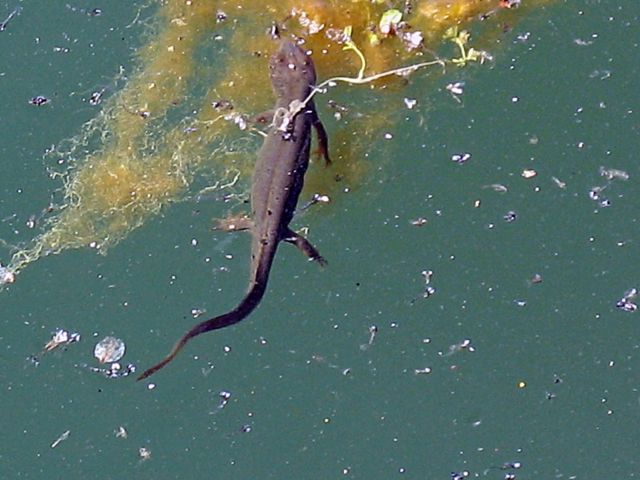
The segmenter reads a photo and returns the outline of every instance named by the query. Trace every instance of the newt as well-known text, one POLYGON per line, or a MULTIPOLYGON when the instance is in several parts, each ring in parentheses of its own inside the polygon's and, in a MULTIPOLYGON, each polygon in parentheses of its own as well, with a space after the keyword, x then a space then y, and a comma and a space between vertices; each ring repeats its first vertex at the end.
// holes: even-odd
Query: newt
POLYGON ((252 236, 250 273, 248 290, 245 296, 235 308, 228 312, 197 324, 183 335, 164 359, 141 374, 137 380, 145 379, 170 363, 189 341, 200 334, 234 325, 247 317, 259 304, 265 293, 270 272, 278 246, 283 241, 294 244, 310 259, 325 265, 325 260, 308 240, 292 230, 289 225, 293 217, 304 181, 304 176, 309 163, 312 127, 316 130, 320 152, 328 165, 330 161, 328 153, 328 137, 316 111, 315 104, 310 96, 316 83, 316 74, 313 61, 300 46, 290 40, 283 40, 278 50, 269 60, 269 75, 276 100, 272 124, 259 151, 253 173, 251 189, 251 217, 240 219, 230 230, 249 230, 252 236))

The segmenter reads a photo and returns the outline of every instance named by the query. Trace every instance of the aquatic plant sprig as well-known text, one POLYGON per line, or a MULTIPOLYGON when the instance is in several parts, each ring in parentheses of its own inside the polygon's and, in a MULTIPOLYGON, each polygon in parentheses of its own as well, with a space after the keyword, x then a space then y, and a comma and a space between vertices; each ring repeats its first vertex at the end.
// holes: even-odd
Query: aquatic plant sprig
POLYGON ((459 31, 457 26, 448 28, 443 37, 444 39, 448 39, 455 43, 459 49, 460 53, 460 57, 454 58, 449 61, 454 64, 460 67, 464 66, 470 62, 477 62, 484 63, 484 61, 493 59, 488 52, 481 50, 477 50, 472 47, 468 47, 468 44, 470 36, 469 32, 465 30, 459 31))

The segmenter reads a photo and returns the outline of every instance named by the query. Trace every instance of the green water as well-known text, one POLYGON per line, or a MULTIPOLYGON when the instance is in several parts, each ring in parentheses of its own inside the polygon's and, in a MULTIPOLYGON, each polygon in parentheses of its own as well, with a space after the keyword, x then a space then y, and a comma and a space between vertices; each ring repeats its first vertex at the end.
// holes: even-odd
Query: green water
MULTIPOLYGON (((224 215, 228 207, 216 201, 187 201, 168 208, 102 257, 90 251, 72 251, 33 263, 0 296, 1 478, 99 478, 448 479, 452 472, 469 471, 469 478, 503 479, 511 471, 519 479, 562 478, 637 478, 640 411, 638 313, 624 312, 614 305, 627 289, 638 286, 637 261, 639 181, 637 98, 639 9, 636 0, 605 2, 584 0, 559 3, 534 12, 499 39, 494 66, 449 71, 443 79, 413 82, 397 95, 398 114, 389 139, 371 138, 370 173, 364 185, 306 213, 298 223, 311 226, 310 237, 330 263, 324 270, 306 262, 296 250, 284 244, 276 260, 268 293, 259 309, 240 325, 196 339, 172 365, 153 378, 154 390, 130 377, 110 380, 89 371, 94 342, 111 333, 124 339, 128 349, 124 360, 145 368, 164 355, 177 336, 194 323, 190 309, 200 308, 213 315, 233 306, 246 289, 249 238, 210 232, 212 219, 224 215), (40 358, 38 367, 30 359, 59 327, 82 333, 81 342, 40 358), (628 171, 628 181, 614 179, 604 191, 609 207, 589 198, 589 189, 609 183, 599 173, 600 166, 628 171), (445 85, 465 80, 461 104, 452 99, 445 85), (423 270, 433 270, 434 295, 424 299, 423 270), (451 155, 468 152, 473 156, 462 166, 451 161, 451 155), (416 108, 407 110, 402 97, 418 99, 416 108), (148 461, 138 457, 141 446, 152 452, 148 461), (52 449, 51 444, 67 430, 70 436, 52 449), (503 464, 517 462, 522 468, 501 471, 503 464), (420 228, 410 223, 421 216, 429 222, 420 228), (530 168, 538 174, 527 180, 520 174, 530 168), (126 439, 114 435, 119 426, 129 432, 126 439), (232 394, 221 409, 220 391, 232 394), (517 215, 512 223, 502 218, 510 211, 517 215), (450 348, 468 339, 467 349, 450 348), (506 185, 506 193, 485 186, 506 185), (378 330, 370 345, 370 327, 378 330)), ((24 222, 47 205, 56 183, 48 179, 41 154, 49 145, 74 135, 97 111, 85 101, 93 90, 110 87, 121 63, 128 67, 143 30, 134 23, 137 7, 106 8, 99 18, 58 6, 39 9, 25 2, 24 9, 0 35, 0 179, 1 237, 12 244, 32 237, 24 222), (39 93, 52 98, 51 104, 37 109, 26 101, 39 93), (55 46, 71 48, 68 53, 53 52, 55 46)), ((351 92, 332 90, 332 98, 348 103, 351 92)), ((0 4, 1 17, 15 5, 0 4)), ((325 114, 330 134, 334 119, 325 114)))

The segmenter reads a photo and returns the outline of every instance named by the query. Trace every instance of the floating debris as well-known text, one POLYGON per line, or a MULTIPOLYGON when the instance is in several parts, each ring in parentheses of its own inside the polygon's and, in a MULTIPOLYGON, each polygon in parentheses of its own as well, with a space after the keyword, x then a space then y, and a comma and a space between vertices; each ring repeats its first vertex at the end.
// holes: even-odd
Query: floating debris
POLYGON ((60 443, 68 439, 70 434, 70 430, 67 430, 58 437, 50 446, 52 449, 57 447, 60 443))
POLYGON ((382 36, 386 37, 397 32, 400 23, 402 19, 402 12, 395 9, 391 9, 384 12, 379 22, 378 29, 382 36))
POLYGON ((447 353, 445 354, 440 353, 440 355, 445 357, 450 356, 461 351, 466 350, 470 352, 475 352, 475 348, 471 344, 471 339, 465 339, 460 342, 456 344, 450 345, 447 353))
POLYGON ((141 461, 146 461, 150 459, 151 457, 151 452, 148 448, 144 447, 140 447, 138 451, 138 455, 141 461))
POLYGON ((0 264, 0 285, 2 285, 15 282, 15 273, 8 268, 0 264))
POLYGON ((611 185, 614 180, 618 180, 627 181, 631 176, 625 171, 613 168, 606 168, 602 166, 599 169, 599 174, 608 180, 607 184, 600 186, 595 186, 590 189, 588 193, 590 199, 598 202, 602 208, 611 206, 611 202, 607 197, 603 196, 603 192, 611 185))
MULTIPOLYGON (((421 296, 423 298, 428 298, 435 294, 436 290, 434 286, 430 285, 431 280, 434 274, 433 270, 424 270, 420 272, 424 279, 425 285, 424 290, 421 296)), ((421 297, 417 297, 413 299, 409 302, 413 305, 421 297)))
POLYGON ((432 270, 423 270, 421 273, 425 281, 425 289, 423 293, 423 298, 427 298, 432 296, 436 291, 435 287, 433 287, 430 283, 434 273, 432 270))
POLYGON ((602 192, 608 187, 606 186, 595 186, 590 189, 588 194, 590 199, 596 201, 600 200, 602 192))
POLYGON ((403 32, 400 37, 404 44, 407 51, 411 51, 420 48, 422 45, 423 47, 424 39, 423 35, 421 31, 413 31, 409 32, 403 32))
POLYGON ((115 432, 115 437, 117 438, 121 438, 125 439, 128 438, 128 433, 126 429, 122 426, 119 426, 117 430, 115 432))
POLYGON ((489 184, 482 187, 484 189, 491 189, 496 192, 500 193, 504 193, 508 192, 508 187, 502 184, 496 183, 492 184, 489 184))
POLYGON ((105 91, 103 88, 102 90, 98 91, 92 93, 88 101, 90 105, 95 106, 99 105, 102 101, 102 98, 105 91))
POLYGON ((521 176, 526 179, 529 179, 534 177, 538 175, 537 174, 536 170, 530 169, 526 169, 522 171, 521 176))
POLYGON ((458 154, 453 154, 451 157, 451 161, 452 161, 459 164, 463 164, 467 162, 472 157, 471 153, 462 153, 458 154))
POLYGON ((99 373, 107 378, 117 378, 126 377, 136 372, 136 366, 133 364, 127 364, 124 368, 119 362, 115 362, 105 368, 95 367, 89 367, 89 370, 95 373, 99 373))
POLYGON ((0 32, 5 30, 7 27, 9 22, 16 16, 20 14, 22 10, 22 6, 18 5, 14 9, 5 19, 4 21, 0 22, 0 32))
POLYGON ((508 223, 511 223, 517 220, 518 216, 516 212, 514 211, 508 211, 503 217, 504 221, 508 223))
POLYGON ((61 345, 68 345, 72 343, 79 342, 81 338, 80 334, 76 332, 69 333, 69 331, 62 329, 58 329, 52 334, 52 338, 44 346, 44 351, 47 352, 51 351, 55 349, 61 345))
POLYGON ((47 104, 51 101, 48 98, 41 95, 39 95, 34 97, 29 100, 29 103, 35 106, 42 106, 47 104))
POLYGON ((94 355, 101 364, 116 362, 124 356, 126 346, 122 340, 111 336, 107 336, 97 343, 94 349, 94 355))
POLYGON ((455 82, 447 84, 445 88, 458 103, 462 102, 459 97, 464 93, 464 88, 465 84, 464 80, 459 82, 455 82))
POLYGON ((417 100, 416 99, 404 98, 404 102, 406 106, 408 109, 412 109, 416 106, 417 102, 417 100))
POLYGON ((638 290, 635 288, 631 288, 626 291, 621 299, 616 302, 616 307, 626 312, 634 312, 638 309, 638 305, 634 301, 638 294, 638 290))
POLYGON ((562 189, 565 189, 567 185, 566 182, 561 181, 561 180, 554 176, 551 176, 552 180, 556 185, 557 186, 562 189))
POLYGON ((315 193, 309 201, 297 210, 301 212, 318 203, 323 203, 327 204, 331 202, 331 200, 329 196, 324 194, 315 193))
POLYGON ((426 374, 430 374, 432 370, 430 367, 425 367, 421 369, 415 369, 414 372, 415 374, 420 375, 426 374))
POLYGON ((470 472, 465 470, 466 471, 458 472, 452 472, 451 475, 451 480, 462 480, 470 476, 470 472))
POLYGON ((620 180, 627 181, 631 176, 625 171, 613 168, 606 168, 602 166, 599 169, 600 175, 604 177, 608 180, 620 180))
POLYGON ((218 406, 218 409, 222 409, 226 406, 230 399, 232 395, 231 392, 222 390, 224 391, 220 391, 218 395, 220 399, 220 402, 218 406))
POLYGON ((428 223, 427 219, 423 217, 417 217, 419 218, 410 221, 411 225, 416 226, 422 226, 428 223))
POLYGON ((370 335, 367 343, 366 344, 362 344, 361 343, 360 348, 362 351, 366 350, 370 347, 371 347, 378 332, 378 327, 375 325, 371 325, 369 328, 369 333, 370 335))
POLYGON ((532 284, 537 284, 542 283, 543 280, 542 275, 541 275, 537 273, 531 277, 530 282, 532 284))

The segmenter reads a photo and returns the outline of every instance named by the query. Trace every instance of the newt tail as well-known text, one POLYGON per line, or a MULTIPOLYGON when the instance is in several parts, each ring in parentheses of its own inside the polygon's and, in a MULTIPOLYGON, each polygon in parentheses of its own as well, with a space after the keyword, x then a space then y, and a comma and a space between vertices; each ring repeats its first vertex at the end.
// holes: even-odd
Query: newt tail
POLYGON ((141 374, 137 380, 143 380, 162 368, 174 359, 183 347, 187 344, 190 339, 199 335, 210 331, 227 327, 239 322, 248 316, 257 306, 260 302, 266 290, 266 282, 262 283, 254 283, 251 289, 237 307, 230 311, 208 320, 201 322, 192 328, 178 340, 168 355, 161 361, 141 374))

